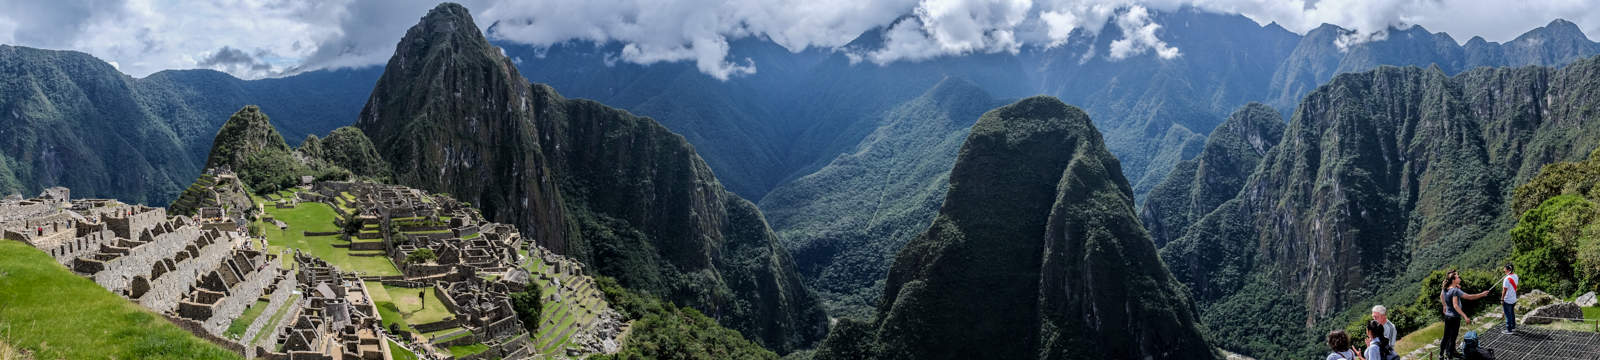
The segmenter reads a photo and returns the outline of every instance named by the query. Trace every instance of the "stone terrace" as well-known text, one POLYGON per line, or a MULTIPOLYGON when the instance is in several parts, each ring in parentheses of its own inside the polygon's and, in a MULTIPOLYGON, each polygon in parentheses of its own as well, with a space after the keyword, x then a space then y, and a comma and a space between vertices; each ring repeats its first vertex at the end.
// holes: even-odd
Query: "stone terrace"
POLYGON ((1600 333, 1546 329, 1533 326, 1519 326, 1516 334, 1507 335, 1501 333, 1502 325, 1497 325, 1493 330, 1483 332, 1480 336, 1480 347, 1493 349, 1496 360, 1587 360, 1600 359, 1600 333))

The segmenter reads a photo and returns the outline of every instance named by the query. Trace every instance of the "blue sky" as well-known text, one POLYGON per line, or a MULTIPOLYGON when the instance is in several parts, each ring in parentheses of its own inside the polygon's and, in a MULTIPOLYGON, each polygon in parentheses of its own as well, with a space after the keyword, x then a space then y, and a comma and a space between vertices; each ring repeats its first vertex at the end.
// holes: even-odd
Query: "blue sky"
MULTIPOLYGON (((692 62, 703 72, 721 79, 759 71, 759 65, 726 57, 730 40, 753 36, 767 38, 794 51, 842 46, 866 30, 893 25, 898 18, 914 17, 891 28, 885 48, 856 55, 862 61, 885 63, 981 52, 1014 52, 1023 47, 1057 45, 1076 29, 1094 33, 1107 24, 1121 27, 1126 36, 1102 55, 1112 59, 1134 56, 1177 57, 1185 50, 1165 45, 1162 25, 1150 21, 1148 14, 1187 5, 1215 12, 1242 14, 1260 23, 1276 22, 1292 31, 1303 32, 1326 22, 1357 31, 1344 40, 1353 43, 1380 37, 1388 26, 1422 25, 1433 31, 1442 31, 1463 42, 1475 36, 1501 42, 1560 17, 1574 22, 1589 34, 1600 32, 1600 2, 1588 0, 1505 1, 1481 0, 923 0, 465 0, 481 27, 499 23, 489 35, 496 40, 540 46, 576 39, 624 43, 618 58, 635 63, 692 62)), ((437 2, 397 0, 0 0, 0 44, 84 51, 112 63, 131 76, 143 76, 165 69, 211 68, 245 78, 261 78, 315 69, 378 65, 387 60, 400 36, 437 2)))

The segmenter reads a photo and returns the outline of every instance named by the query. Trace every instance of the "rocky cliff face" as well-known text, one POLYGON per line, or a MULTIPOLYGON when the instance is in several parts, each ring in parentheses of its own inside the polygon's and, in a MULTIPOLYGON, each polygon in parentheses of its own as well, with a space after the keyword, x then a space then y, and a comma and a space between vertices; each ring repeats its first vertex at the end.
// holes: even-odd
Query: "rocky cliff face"
POLYGON ((1600 60, 1590 58, 1559 69, 1540 67, 1478 69, 1450 78, 1439 69, 1382 67, 1368 72, 1341 75, 1304 98, 1278 146, 1270 150, 1236 196, 1192 225, 1184 235, 1163 249, 1163 257, 1200 300, 1207 324, 1224 333, 1245 332, 1271 322, 1286 329, 1250 345, 1231 339, 1225 345, 1269 357, 1282 355, 1315 337, 1314 327, 1353 306, 1381 294, 1405 292, 1430 271, 1450 266, 1484 265, 1503 259, 1507 246, 1504 236, 1513 216, 1505 211, 1509 191, 1549 162, 1580 159, 1600 141, 1600 129, 1586 124, 1589 110, 1598 102, 1600 60), (1256 325, 1240 314, 1271 314, 1256 325))
POLYGON ((1281 116, 1272 108, 1259 103, 1252 103, 1239 109, 1211 133, 1199 155, 1192 159, 1180 162, 1166 179, 1152 190, 1140 211, 1140 218, 1156 245, 1160 247, 1184 234, 1191 223, 1198 220, 1235 195, 1261 159, 1281 139, 1285 125, 1281 116))
POLYGON ((543 245, 585 261, 601 274, 618 278, 625 286, 657 294, 678 304, 693 307, 782 354, 815 342, 825 333, 826 319, 814 294, 801 283, 789 258, 754 205, 725 190, 690 144, 657 123, 592 101, 565 99, 548 86, 528 83, 496 48, 488 44, 464 7, 446 3, 429 12, 400 42, 358 124, 393 165, 398 183, 450 194, 475 205, 495 220, 517 224, 543 245))
MULTIPOLYGON (((1118 161, 1106 149, 1099 134, 1082 111, 1047 97, 1034 97, 985 113, 973 128, 950 174, 949 192, 930 228, 900 251, 890 271, 879 311, 875 337, 881 344, 880 358, 952 359, 983 358, 1206 358, 1213 355, 1198 331, 1190 300, 1166 269, 1134 214, 1131 187, 1122 175, 1118 161)), ((839 349, 823 349, 824 354, 840 353, 839 349)))
POLYGON ((1002 104, 970 82, 954 78, 946 78, 921 96, 895 108, 877 124, 877 128, 860 146, 837 158, 817 172, 774 189, 760 204, 772 225, 794 254, 802 273, 825 298, 838 300, 827 304, 832 316, 871 319, 894 253, 923 230, 936 213, 947 189, 949 172, 973 122, 986 111, 1002 104))
POLYGON ((1565 20, 1557 19, 1543 27, 1536 28, 1506 43, 1489 42, 1477 36, 1460 45, 1446 33, 1431 33, 1419 26, 1402 29, 1388 29, 1380 39, 1341 46, 1340 41, 1354 35, 1351 31, 1330 25, 1324 25, 1309 32, 1275 70, 1266 102, 1287 113, 1308 93, 1320 84, 1325 84, 1337 74, 1370 70, 1381 65, 1439 66, 1446 74, 1455 74, 1479 67, 1511 67, 1532 65, 1559 66, 1600 52, 1600 44, 1589 40, 1576 25, 1565 20))

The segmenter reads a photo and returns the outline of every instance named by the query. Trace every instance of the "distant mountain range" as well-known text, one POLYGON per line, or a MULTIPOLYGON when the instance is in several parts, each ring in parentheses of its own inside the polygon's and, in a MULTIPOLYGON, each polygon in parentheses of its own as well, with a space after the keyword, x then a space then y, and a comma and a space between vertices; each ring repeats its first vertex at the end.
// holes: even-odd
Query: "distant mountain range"
POLYGON ((311 134, 326 134, 333 129, 353 123, 380 69, 317 71, 286 78, 245 81, 211 70, 162 71, 138 80, 123 74, 107 63, 86 54, 0 45, 0 194, 22 193, 33 194, 47 186, 66 186, 83 195, 116 198, 127 202, 166 205, 203 171, 213 138, 229 115, 250 103, 274 109, 278 128, 294 144, 311 134))
MULTIPOLYGON (((1122 32, 1112 23, 1097 35, 1080 32, 1060 47, 876 65, 849 56, 884 46, 883 30, 869 31, 841 49, 792 52, 765 39, 734 40, 730 58, 752 60, 758 72, 720 82, 687 63, 631 64, 614 58, 622 45, 570 42, 543 49, 502 43, 505 59, 486 45, 470 49, 486 56, 451 58, 450 67, 494 72, 435 74, 443 89, 378 83, 383 67, 311 72, 278 79, 242 80, 209 70, 165 71, 137 80, 84 53, 0 46, 0 193, 35 193, 47 186, 69 186, 77 193, 161 205, 171 202, 202 170, 222 122, 246 104, 259 104, 289 144, 354 123, 366 133, 402 183, 461 196, 555 246, 578 254, 628 283, 701 308, 729 311, 715 316, 772 348, 791 349, 820 337, 816 300, 805 288, 816 288, 831 315, 876 319, 891 258, 935 220, 950 188, 950 169, 977 115, 1007 100, 1046 94, 1083 109, 1099 131, 1164 257, 1193 292, 1206 324, 1238 330, 1219 314, 1225 309, 1248 309, 1237 294, 1291 289, 1290 331, 1338 315, 1366 294, 1386 293, 1364 280, 1388 275, 1409 278, 1478 243, 1468 237, 1499 232, 1502 192, 1543 164, 1587 153, 1588 135, 1527 109, 1579 111, 1499 97, 1488 90, 1560 93, 1584 80, 1552 68, 1478 70, 1485 66, 1563 65, 1600 53, 1600 47, 1569 22, 1557 20, 1503 44, 1474 38, 1464 43, 1419 27, 1392 29, 1381 39, 1341 48, 1335 40, 1351 31, 1327 24, 1302 35, 1244 18, 1187 8, 1153 15, 1163 41, 1183 51, 1174 60, 1145 55, 1113 61, 1102 54, 1122 32), (1336 263, 1300 259, 1296 246, 1331 246, 1330 232, 1262 234, 1272 216, 1297 214, 1289 232, 1320 216, 1347 216, 1332 210, 1271 209, 1226 191, 1236 183, 1295 201, 1332 196, 1291 186, 1287 177, 1255 171, 1258 166, 1357 186, 1328 199, 1372 205, 1388 218, 1353 225, 1366 240, 1383 233, 1407 243, 1361 240, 1359 245, 1395 258, 1339 259, 1361 269, 1345 277, 1312 277, 1336 263), (1384 83, 1405 86, 1391 105, 1423 110, 1418 94, 1438 95, 1448 112, 1381 113, 1395 119, 1435 116, 1476 127, 1459 151, 1484 153, 1478 160, 1443 157, 1423 165, 1413 130, 1323 139, 1307 133, 1333 118, 1329 106, 1365 114, 1382 99, 1368 93, 1384 83), (1346 167, 1328 165, 1303 145, 1286 148, 1264 138, 1277 131, 1302 140, 1390 141, 1347 154, 1362 161, 1346 167), (770 264, 725 263, 717 243, 690 238, 737 234, 739 248, 770 264), (1488 224, 1452 227, 1435 210, 1461 206, 1488 224), (1439 204, 1476 198, 1421 188, 1447 181, 1487 198, 1468 204, 1439 204), (1425 171, 1445 162, 1484 171, 1479 175, 1425 171), (746 288, 760 283, 785 289, 778 298, 759 298, 746 288), (613 236, 631 246, 607 248, 576 234, 613 236), (698 228, 655 237, 663 225, 688 220, 698 228), (661 213, 629 211, 640 198, 658 199, 661 213), (1334 102, 1338 91, 1364 95, 1370 105, 1334 102), (771 216, 771 230, 755 225, 760 213, 743 197, 771 216), (602 169, 578 165, 579 160, 620 164, 602 169), (1291 123, 1273 130, 1270 111, 1291 123), (704 289, 688 276, 717 278, 704 289), (1418 65, 1426 69, 1379 69, 1380 65, 1418 65), (427 101, 467 95, 472 102, 427 101), (403 122, 396 113, 433 120, 403 122), (1216 238, 1264 240, 1267 246, 1216 238), (704 193, 681 194, 688 182, 704 193)), ((1276 355, 1305 334, 1292 333, 1296 340, 1226 346, 1276 355)), ((417 54, 387 64, 394 69, 429 57, 417 54)))

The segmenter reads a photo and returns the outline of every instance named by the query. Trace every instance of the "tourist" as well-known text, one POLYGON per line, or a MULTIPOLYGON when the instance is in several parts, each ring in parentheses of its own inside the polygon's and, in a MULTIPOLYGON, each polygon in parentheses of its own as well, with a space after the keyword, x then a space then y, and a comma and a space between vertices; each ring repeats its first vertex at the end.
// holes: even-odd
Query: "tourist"
POLYGON ((1399 339, 1395 325, 1387 318, 1387 310, 1385 306, 1380 304, 1381 305, 1375 305, 1371 310, 1371 316, 1373 320, 1379 322, 1383 327, 1383 335, 1392 341, 1395 341, 1399 339))
POLYGON ((1327 335, 1327 344, 1332 352, 1327 356, 1326 360, 1354 360, 1358 359, 1357 355, 1351 346, 1349 337, 1344 330, 1334 330, 1327 335))
POLYGON ((1443 308, 1444 320, 1444 334, 1440 344, 1441 352, 1445 358, 1459 358, 1459 354, 1455 346, 1457 337, 1463 320, 1470 325, 1471 317, 1462 310, 1461 300, 1476 300, 1488 295, 1488 290, 1475 294, 1467 294, 1459 288, 1461 280, 1456 270, 1450 270, 1446 275, 1444 282, 1444 288, 1440 297, 1443 308))
POLYGON ((1504 267, 1504 276, 1502 280, 1502 304, 1506 326, 1502 331, 1505 334, 1515 334, 1516 319, 1515 309, 1518 297, 1518 283, 1520 279, 1514 272, 1514 266, 1508 262, 1504 267))
POLYGON ((1368 345, 1363 353, 1364 358, 1368 360, 1386 360, 1399 359, 1393 350, 1391 340, 1383 335, 1385 331, 1384 326, 1375 320, 1368 322, 1366 329, 1367 341, 1368 345))

